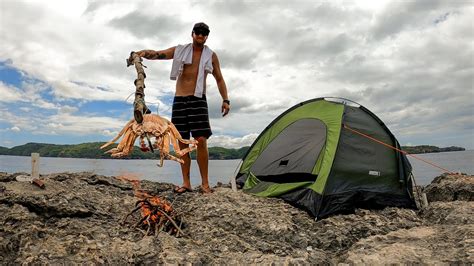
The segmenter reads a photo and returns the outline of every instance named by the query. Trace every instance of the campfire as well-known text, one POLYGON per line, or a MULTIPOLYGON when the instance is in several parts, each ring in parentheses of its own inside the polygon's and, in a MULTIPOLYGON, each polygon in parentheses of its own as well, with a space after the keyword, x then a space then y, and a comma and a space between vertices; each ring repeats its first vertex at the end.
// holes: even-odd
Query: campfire
POLYGON ((135 228, 137 228, 143 232, 144 236, 153 235, 158 235, 161 230, 177 237, 185 235, 182 230, 183 224, 183 220, 179 215, 177 211, 173 208, 171 203, 165 199, 155 195, 151 195, 140 188, 140 180, 132 177, 120 176, 119 179, 132 183, 135 195, 138 199, 133 210, 124 217, 122 224, 126 224, 129 217, 133 218, 136 213, 141 213, 140 217, 136 219, 139 221, 135 223, 135 228))

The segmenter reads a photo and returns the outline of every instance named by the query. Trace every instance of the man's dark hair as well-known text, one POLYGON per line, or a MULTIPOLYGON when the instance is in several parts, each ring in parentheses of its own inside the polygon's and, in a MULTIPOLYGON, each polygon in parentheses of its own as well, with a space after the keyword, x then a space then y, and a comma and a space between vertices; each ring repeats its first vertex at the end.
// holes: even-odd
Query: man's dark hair
POLYGON ((207 32, 208 35, 210 31, 209 28, 209 26, 203 22, 199 22, 197 23, 193 26, 193 33, 196 30, 203 30, 207 32))

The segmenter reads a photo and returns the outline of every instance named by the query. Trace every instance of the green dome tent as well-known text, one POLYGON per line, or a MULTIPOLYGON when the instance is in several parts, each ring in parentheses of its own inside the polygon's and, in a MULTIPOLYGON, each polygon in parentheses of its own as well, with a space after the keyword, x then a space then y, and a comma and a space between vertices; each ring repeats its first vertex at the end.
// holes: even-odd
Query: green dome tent
POLYGON ((412 168, 405 155, 374 141, 377 140, 394 147, 400 148, 399 142, 379 118, 363 106, 342 98, 318 98, 303 102, 287 110, 268 125, 253 143, 244 157, 236 178, 237 184, 241 186, 245 192, 264 197, 279 197, 296 206, 304 209, 317 218, 322 218, 335 213, 351 213, 357 208, 381 208, 389 206, 416 208, 413 195, 412 168), (353 132, 361 132, 364 136, 353 132))

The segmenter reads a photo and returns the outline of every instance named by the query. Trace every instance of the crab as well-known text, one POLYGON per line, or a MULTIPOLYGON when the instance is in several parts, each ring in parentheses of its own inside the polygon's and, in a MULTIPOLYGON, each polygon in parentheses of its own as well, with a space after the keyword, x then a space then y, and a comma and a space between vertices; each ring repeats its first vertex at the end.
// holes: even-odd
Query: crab
POLYGON ((160 163, 157 165, 162 168, 164 159, 170 159, 178 162, 182 164, 184 161, 180 157, 196 149, 198 141, 193 139, 189 140, 183 139, 173 123, 165 118, 155 114, 144 114, 142 123, 137 123, 134 118, 130 120, 114 139, 104 144, 99 148, 103 149, 113 144, 121 137, 123 137, 118 146, 107 151, 104 153, 110 153, 111 157, 118 158, 124 157, 130 154, 133 150, 134 143, 139 136, 140 140, 140 149, 143 151, 153 151, 158 148, 160 155, 160 163), (173 147, 177 157, 170 154, 170 143, 173 147), (187 148, 181 149, 178 142, 188 144, 187 148), (147 139, 149 146, 147 147, 145 142, 145 138, 147 139))

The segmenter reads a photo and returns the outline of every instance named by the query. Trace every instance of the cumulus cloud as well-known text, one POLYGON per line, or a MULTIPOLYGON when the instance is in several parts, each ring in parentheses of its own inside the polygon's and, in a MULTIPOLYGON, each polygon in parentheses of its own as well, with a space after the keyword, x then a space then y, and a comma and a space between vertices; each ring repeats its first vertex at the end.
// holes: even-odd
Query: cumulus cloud
POLYGON ((0 82, 0 96, 1 94, 0 101, 3 102, 12 102, 21 101, 22 99, 22 94, 21 90, 20 90, 14 86, 9 85, 4 83, 1 81, 0 82))
POLYGON ((451 14, 456 13, 461 9, 466 8, 472 8, 472 6, 469 2, 463 1, 456 1, 425 0, 421 1, 395 1, 388 4, 383 11, 378 14, 375 19, 375 23, 373 29, 373 37, 378 40, 388 37, 392 37, 397 34, 404 31, 411 31, 431 27, 432 25, 441 23, 448 19, 451 14))
POLYGON ((21 130, 19 127, 15 126, 9 129, 12 131, 15 132, 20 132, 21 130))
POLYGON ((151 16, 146 15, 139 11, 134 11, 129 13, 122 17, 116 18, 110 21, 109 24, 114 27, 120 29, 126 30, 134 36, 138 38, 148 38, 152 37, 162 41, 169 41, 172 37, 173 33, 168 31, 158 30, 161 29, 166 29, 174 27, 180 28, 185 26, 183 22, 179 18, 172 16, 167 15, 151 16))
POLYGON ((89 117, 74 115, 67 113, 58 113, 60 114, 53 115, 48 118, 49 122, 41 129, 46 131, 53 130, 57 133, 68 134, 82 135, 93 134, 102 134, 108 130, 115 129, 117 134, 125 124, 128 121, 118 121, 115 119, 108 117, 103 117, 97 116, 93 117, 89 117))
POLYGON ((259 135, 254 133, 255 134, 251 134, 240 137, 234 137, 226 135, 221 135, 215 136, 210 139, 208 143, 209 146, 213 146, 229 148, 239 148, 251 145, 257 137, 259 135))
MULTIPOLYGON (((123 107, 108 106, 102 113, 109 116, 83 110, 79 103, 104 101, 121 102, 134 91, 133 81, 136 75, 133 68, 126 68, 124 60, 130 52, 143 49, 162 49, 191 41, 190 32, 194 22, 204 21, 210 25, 211 31, 207 44, 218 54, 232 105, 231 113, 226 117, 220 115, 221 98, 212 75, 208 77, 207 95, 214 134, 209 143, 234 146, 249 143, 252 136, 259 133, 280 113, 300 102, 321 96, 339 96, 357 101, 376 113, 403 142, 416 144, 423 140, 436 145, 469 145, 472 149, 473 123, 474 103, 473 77, 474 73, 473 52, 474 27, 472 23, 474 9, 469 1, 390 1, 322 2, 298 1, 290 4, 285 1, 258 2, 233 0, 201 3, 193 1, 164 2, 160 1, 84 1, 71 2, 7 1, 2 4, 0 61, 22 73, 23 83, 12 85, 0 78, 0 107, 3 111, 0 121, 9 127, 18 126, 24 132, 40 131, 58 134, 85 134, 93 132, 105 138, 116 132, 129 117, 123 107), (18 108, 23 115, 11 111, 11 104, 24 103, 18 108), (29 111, 31 117, 24 116, 29 111)), ((170 61, 145 61, 147 75, 145 92, 147 101, 159 106, 160 114, 169 117, 176 83, 169 80, 170 61)))

